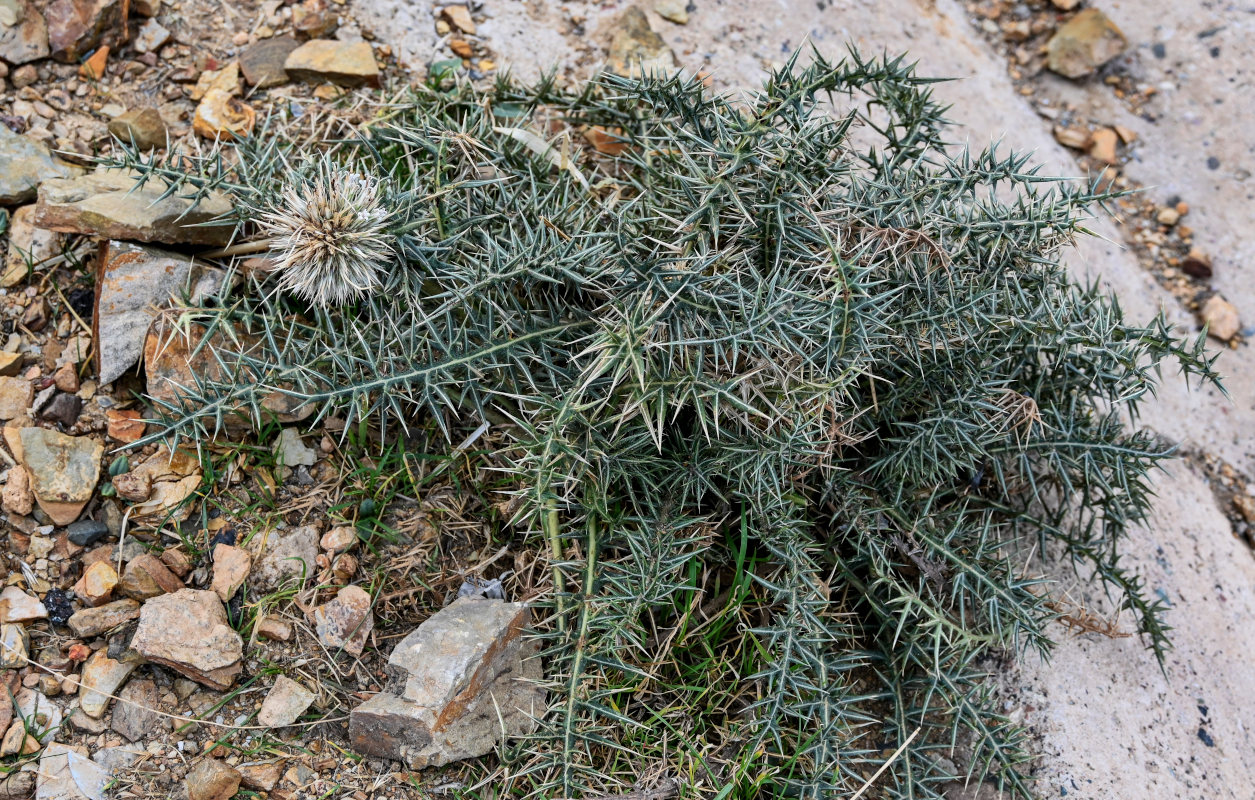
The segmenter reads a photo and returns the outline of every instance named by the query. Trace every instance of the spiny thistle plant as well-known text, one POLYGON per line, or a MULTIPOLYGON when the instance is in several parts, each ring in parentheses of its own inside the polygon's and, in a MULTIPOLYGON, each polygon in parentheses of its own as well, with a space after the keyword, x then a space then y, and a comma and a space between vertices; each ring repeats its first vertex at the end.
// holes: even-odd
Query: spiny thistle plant
POLYGON ((887 797, 935 798, 956 774, 1029 796, 1024 732, 999 713, 985 678, 1001 656, 1048 649, 1060 598, 1029 566, 1032 553, 1064 558, 1101 579, 1161 659, 1168 644, 1162 606, 1121 563, 1121 540, 1151 509, 1150 473, 1170 449, 1133 423, 1166 360, 1203 381, 1216 379, 1202 339, 1184 343, 1161 317, 1143 326, 1127 322, 1113 296, 1068 276, 1059 259, 1104 195, 1100 188, 1042 176, 1024 153, 947 149, 946 122, 926 80, 900 59, 865 60, 855 52, 841 62, 791 60, 756 93, 732 100, 680 75, 639 81, 606 76, 571 94, 546 81, 525 89, 503 78, 488 91, 438 77, 401 100, 391 100, 359 136, 330 148, 263 137, 195 163, 126 155, 117 161, 187 197, 222 189, 236 199, 240 237, 266 237, 277 270, 255 270, 223 296, 183 313, 203 326, 224 378, 200 375, 178 400, 160 403, 165 438, 207 441, 237 412, 262 425, 275 396, 309 412, 308 426, 333 415, 389 438, 431 421, 451 440, 490 419, 505 443, 495 458, 509 469, 518 539, 546 554, 551 572, 540 628, 552 704, 535 733, 509 750, 512 793, 569 797, 630 784, 644 767, 680 771, 688 796, 847 798, 884 765, 874 790, 887 797), (595 127, 601 151, 576 143, 595 127))

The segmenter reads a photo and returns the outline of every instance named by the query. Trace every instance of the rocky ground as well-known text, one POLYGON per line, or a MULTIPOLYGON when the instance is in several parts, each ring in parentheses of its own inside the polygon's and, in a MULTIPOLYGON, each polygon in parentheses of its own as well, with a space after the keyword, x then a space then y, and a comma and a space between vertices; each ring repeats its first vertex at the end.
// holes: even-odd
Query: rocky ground
MULTIPOLYGON (((1255 36, 1246 12, 1156 2, 849 0, 566 2, 488 0, 468 6, 394 0, 229 2, 138 0, 0 0, 0 253, 0 385, 3 593, 0 597, 0 680, 15 702, 0 704, 0 798, 154 797, 406 797, 465 790, 493 770, 449 773, 416 769, 494 747, 496 718, 471 700, 503 698, 520 710, 540 702, 512 677, 525 672, 519 608, 492 598, 528 599, 528 554, 493 550, 469 500, 437 480, 420 498, 395 489, 386 476, 415 466, 342 450, 336 419, 194 454, 154 444, 119 452, 146 434, 139 394, 173 398, 173 387, 203 368, 170 306, 172 293, 212 291, 226 276, 210 261, 188 257, 229 244, 224 228, 187 226, 186 201, 88 166, 115 135, 143 149, 177 147, 192 153, 265 124, 298 136, 329 136, 370 118, 366 86, 397 90, 438 62, 484 80, 507 68, 527 79, 556 63, 561 79, 579 80, 604 63, 623 71, 640 62, 704 72, 719 87, 744 88, 806 41, 835 56, 848 40, 867 50, 909 50, 926 72, 966 79, 940 88, 976 147, 993 138, 1036 151, 1046 166, 1130 190, 1076 254, 1076 268, 1115 287, 1131 313, 1145 318, 1159 308, 1188 328, 1208 324, 1232 397, 1168 389, 1146 419, 1189 457, 1161 481, 1160 524, 1140 536, 1136 565, 1174 609, 1177 646, 1164 675, 1134 639, 1108 638, 1121 621, 1065 632, 1054 664, 1009 666, 1001 688, 1009 711, 1036 732, 1042 796, 1243 798, 1255 769, 1255 682, 1248 665, 1255 648, 1255 562, 1249 549, 1255 527, 1255 371, 1249 344, 1255 297, 1248 275, 1252 133, 1247 64, 1255 36), (431 741, 434 719, 457 718, 444 743, 431 741), (438 648, 449 630, 475 631, 460 647, 438 648), (506 586, 463 580, 507 571, 506 586), (387 518, 374 521, 369 504, 389 498, 387 518)), ((1088 620, 1103 613, 1104 601, 1081 576, 1058 575, 1088 620)), ((209 220, 220 208, 211 196, 197 212, 209 220)))

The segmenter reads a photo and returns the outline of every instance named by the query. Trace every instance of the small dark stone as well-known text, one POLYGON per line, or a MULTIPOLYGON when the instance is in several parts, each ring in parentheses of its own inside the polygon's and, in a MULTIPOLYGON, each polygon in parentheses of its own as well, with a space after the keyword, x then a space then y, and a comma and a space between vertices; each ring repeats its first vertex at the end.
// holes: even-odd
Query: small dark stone
POLYGON ((81 317, 85 320, 91 319, 94 309, 94 289, 90 288, 79 287, 70 290, 68 294, 69 303, 72 309, 81 317))
POLYGON ((78 396, 65 393, 58 393, 40 413, 43 418, 58 423, 67 427, 72 426, 78 419, 82 406, 82 400, 78 396))
POLYGON ((48 611, 50 621, 57 625, 66 625, 74 610, 65 590, 58 588, 51 588, 45 595, 42 602, 48 611))
POLYGON ((233 527, 226 527, 211 537, 208 548, 211 554, 215 545, 222 544, 234 546, 236 542, 237 533, 233 527))
POLYGON ((229 623, 233 629, 239 630, 245 620, 244 607, 244 600, 245 590, 242 585, 230 599, 226 605, 226 609, 229 623))
POLYGON ((1209 156, 1206 163, 1209 170, 1215 170, 1219 169, 1221 161, 1216 156, 1209 156))
POLYGON ((293 479, 297 485, 304 486, 310 486, 317 482, 310 473, 308 469, 305 465, 300 465, 295 470, 293 474, 293 479))
POLYGON ((1152 52, 1155 57, 1161 59, 1166 58, 1166 46, 1162 43, 1154 43, 1152 46, 1152 52))
POLYGON ((1219 58, 1221 51, 1220 46, 1212 46, 1209 51, 1211 57, 1215 58, 1219 58))
POLYGON ((108 526, 102 521, 83 519, 70 524, 67 528, 68 539, 75 545, 86 547, 93 544, 109 532, 108 526))
POLYGON ((1200 726, 1197 732, 1197 736, 1204 745, 1210 748, 1215 746, 1214 740, 1205 727, 1200 726))
POLYGON ((1191 250, 1183 260, 1181 264, 1182 270, 1188 275, 1196 279, 1205 280, 1212 278, 1214 272, 1211 260, 1207 255, 1198 251, 1191 250))

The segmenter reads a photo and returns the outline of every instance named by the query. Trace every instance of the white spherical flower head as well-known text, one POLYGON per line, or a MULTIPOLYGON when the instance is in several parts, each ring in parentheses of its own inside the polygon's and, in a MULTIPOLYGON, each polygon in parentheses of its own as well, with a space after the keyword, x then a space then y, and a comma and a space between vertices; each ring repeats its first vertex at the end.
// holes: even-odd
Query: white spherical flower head
POLYGON ((380 184, 371 178, 324 163, 317 176, 285 190, 277 206, 261 216, 259 223, 264 232, 272 238, 272 251, 279 253, 276 268, 280 287, 322 307, 340 305, 361 297, 379 287, 382 275, 394 255, 393 245, 394 237, 387 232, 388 214, 382 203, 380 184))

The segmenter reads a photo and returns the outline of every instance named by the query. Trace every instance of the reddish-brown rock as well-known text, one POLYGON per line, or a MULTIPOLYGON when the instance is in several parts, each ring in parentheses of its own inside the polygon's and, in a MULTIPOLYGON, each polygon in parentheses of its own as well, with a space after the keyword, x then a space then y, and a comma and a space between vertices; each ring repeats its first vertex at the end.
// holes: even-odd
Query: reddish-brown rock
POLYGON ((44 13, 48 24, 48 37, 52 58, 67 63, 74 63, 100 45, 114 45, 121 30, 121 10, 122 4, 120 0, 52 0, 44 13))
POLYGON ((108 437, 124 444, 129 444, 139 440, 145 435, 146 429, 143 413, 137 410, 108 409, 106 413, 108 437))
POLYGON ((154 555, 145 553, 127 563, 118 585, 118 591, 125 596, 141 601, 147 600, 161 595, 179 591, 184 588, 181 580, 175 575, 154 555))
POLYGON ((241 774, 234 768, 220 761, 210 758, 204 758, 187 774, 186 787, 188 800, 227 800, 235 795, 241 783, 241 774))
MULTIPOLYGON (((154 321, 147 334, 144 349, 148 395, 172 407, 179 407, 187 390, 196 386, 196 376, 205 381, 223 381, 229 376, 224 376, 220 362, 212 355, 212 346, 200 346, 207 329, 196 323, 176 327, 164 315, 154 321)), ((297 399, 276 391, 261 400, 261 411, 265 418, 284 423, 299 422, 314 412, 313 405, 304 405, 297 399)), ((237 329, 230 345, 221 338, 215 340, 235 349, 238 345, 246 353, 260 348, 260 341, 248 332, 237 329)), ((236 413, 226 413, 224 417, 228 433, 240 433, 253 427, 240 415, 247 412, 243 410, 236 413)), ((255 380, 253 376, 239 375, 232 381, 238 384, 255 380)))

